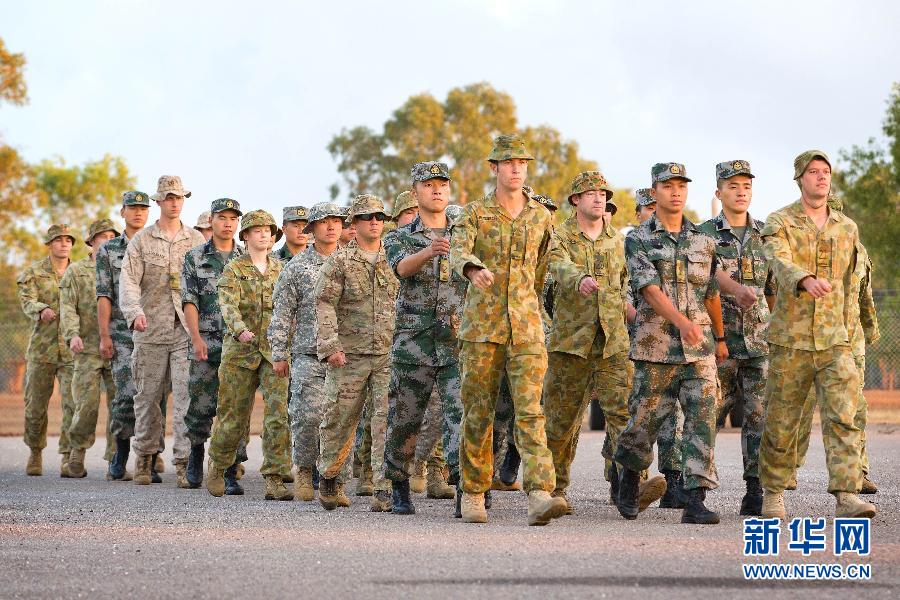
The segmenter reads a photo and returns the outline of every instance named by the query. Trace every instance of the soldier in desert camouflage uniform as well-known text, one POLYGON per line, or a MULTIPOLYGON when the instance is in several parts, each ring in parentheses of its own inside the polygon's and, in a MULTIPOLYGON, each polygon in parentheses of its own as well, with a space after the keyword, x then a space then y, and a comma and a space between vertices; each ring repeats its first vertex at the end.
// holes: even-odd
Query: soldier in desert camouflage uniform
POLYGON ((213 235, 211 221, 212 215, 210 211, 205 211, 200 214, 194 229, 201 233, 208 242, 213 235))

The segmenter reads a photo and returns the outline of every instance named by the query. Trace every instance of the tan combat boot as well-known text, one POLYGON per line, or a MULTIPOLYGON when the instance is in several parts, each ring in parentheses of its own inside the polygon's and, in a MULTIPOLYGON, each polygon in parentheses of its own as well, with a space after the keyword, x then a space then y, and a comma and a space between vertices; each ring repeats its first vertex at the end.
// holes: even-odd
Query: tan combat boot
MULTIPOLYGON (((207 462, 207 483, 206 487, 210 494, 216 497, 220 497, 224 495, 225 491, 225 483, 224 476, 225 468, 220 467, 213 462, 212 458, 209 458, 207 462)), ((137 479, 137 474, 136 476, 135 482, 137 479)))
POLYGON ((273 500, 288 501, 293 500, 294 496, 292 492, 285 486, 281 475, 277 474, 273 475, 265 475, 265 500, 273 500))
POLYGON ((493 478, 491 486, 491 490, 504 491, 518 491, 522 490, 522 484, 517 480, 511 484, 507 484, 501 480, 499 476, 493 478))
POLYGON ((393 505, 390 491, 376 490, 373 495, 370 506, 370 512, 392 512, 393 505))
POLYGON ((792 474, 790 479, 785 489, 791 491, 796 490, 798 486, 797 479, 797 474, 796 469, 792 474))
POLYGON ((177 487, 187 489, 191 489, 191 485, 187 478, 187 466, 184 462, 175 464, 176 472, 176 479, 177 487))
POLYGON ((165 472, 165 465, 161 454, 157 454, 155 460, 155 471, 160 474, 165 472))
POLYGON ((868 475, 864 475, 862 484, 860 492, 862 494, 875 494, 878 492, 878 488, 876 484, 869 479, 868 475))
POLYGON ((42 476, 42 450, 32 448, 26 466, 26 475, 31 476, 42 476))
POLYGON ((240 480, 241 480, 245 472, 245 468, 243 464, 244 463, 238 463, 237 467, 236 468, 236 472, 235 479, 239 481, 240 480))
POLYGON ((409 477, 410 491, 414 493, 423 493, 426 489, 426 477, 427 465, 426 461, 415 460, 414 462, 411 476, 409 477))
POLYGON ((294 483, 294 493, 296 499, 307 502, 315 500, 315 491, 313 485, 313 478, 312 469, 308 468, 298 468, 296 477, 294 483))
POLYGON ((428 469, 427 474, 427 498, 438 499, 455 499, 455 489, 448 485, 444 477, 443 470, 436 469, 428 469))
POLYGON ((70 452, 66 452, 61 454, 60 477, 65 478, 69 478, 70 476, 68 470, 68 464, 70 456, 70 452))
POLYGON ((466 523, 487 523, 487 513, 485 508, 484 493, 477 494, 473 493, 463 492, 461 504, 462 521, 466 523))
POLYGON ((551 496, 549 492, 542 490, 532 490, 528 495, 528 525, 545 525, 549 523, 551 519, 560 517, 565 514, 567 507, 567 503, 563 498, 551 496))
POLYGON ((357 483, 355 495, 358 496, 372 496, 374 492, 374 484, 371 469, 363 469, 357 483))
POLYGON ((153 459, 153 455, 137 455, 135 459, 135 470, 133 482, 137 485, 151 485, 151 470, 153 459))
POLYGON ((295 483, 295 477, 294 473, 293 468, 284 473, 281 474, 283 484, 284 483, 295 483))
POLYGON ((639 484, 638 498, 639 512, 643 511, 653 503, 661 499, 667 489, 666 479, 663 476, 657 475, 639 484))
POLYGON ((82 478, 86 476, 86 471, 84 467, 85 449, 81 448, 72 448, 67 465, 67 470, 70 478, 82 478))
POLYGON ((786 512, 784 502, 783 492, 772 492, 764 490, 762 513, 763 518, 779 518, 783 521, 786 520, 786 512))
POLYGON ((329 511, 334 510, 337 506, 337 483, 336 478, 327 479, 329 478, 320 477, 319 493, 318 495, 320 503, 325 509, 329 511))
POLYGON ((835 492, 836 506, 835 516, 838 518, 874 518, 876 512, 876 508, 872 503, 866 502, 861 499, 855 494, 847 492, 835 492))
POLYGON ((566 503, 566 508, 565 515, 569 515, 573 514, 573 507, 570 501, 569 501, 565 490, 553 490, 555 491, 550 495, 555 498, 562 498, 566 503))
POLYGON ((351 501, 344 491, 344 484, 338 482, 336 485, 336 506, 341 507, 347 508, 351 506, 351 501))

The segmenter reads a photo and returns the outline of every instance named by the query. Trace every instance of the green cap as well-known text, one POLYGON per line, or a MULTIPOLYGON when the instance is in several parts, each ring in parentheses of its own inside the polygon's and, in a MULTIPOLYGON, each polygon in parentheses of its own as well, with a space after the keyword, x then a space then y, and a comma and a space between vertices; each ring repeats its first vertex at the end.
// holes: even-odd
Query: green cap
POLYGON ((125 191, 122 196, 122 206, 150 206, 150 198, 148 194, 138 191, 125 191))
POLYGON ((364 194, 356 197, 350 208, 346 219, 348 223, 352 223, 353 218, 360 215, 373 214, 379 213, 386 214, 384 205, 380 198, 374 195, 368 194, 364 194))
POLYGON ((500 161, 514 159, 534 160, 534 157, 526 150, 524 142, 518 135, 512 134, 503 134, 495 137, 493 148, 490 154, 487 158, 488 161, 500 161))
POLYGON ((417 200, 410 191, 404 191, 397 196, 392 208, 392 219, 396 220, 402 212, 411 208, 417 208, 418 206, 417 200))
POLYGON ((283 207, 283 223, 294 221, 309 221, 308 211, 304 206, 300 206, 283 207))
POLYGON ((826 162, 831 167, 831 162, 826 153, 820 150, 807 150, 796 157, 794 161, 794 178, 795 180, 801 177, 811 162, 816 159, 820 159, 826 162))
POLYGON ((679 163, 669 162, 671 163, 658 163, 653 166, 651 170, 651 179, 653 184, 666 181, 672 179, 682 179, 688 182, 693 181, 687 177, 684 165, 679 163))
POLYGON ((56 238, 65 236, 70 238, 74 245, 76 238, 72 231, 71 227, 67 224, 54 224, 49 227, 44 239, 44 244, 48 245, 56 238))
POLYGON ((719 180, 728 179, 737 175, 744 175, 751 178, 756 177, 752 174, 749 162, 742 160, 734 160, 716 164, 716 179, 719 180))
POLYGON ((96 221, 95 221, 89 226, 87 236, 85 240, 85 244, 92 247, 93 238, 98 234, 108 231, 112 231, 117 236, 120 234, 112 220, 108 219, 101 219, 96 221))
POLYGON ((304 233, 311 233, 313 224, 328 217, 335 217, 346 218, 346 209, 339 206, 331 202, 323 202, 312 206, 308 214, 308 222, 304 229, 304 233))
POLYGON ((447 180, 451 180, 447 164, 434 161, 416 163, 411 170, 412 183, 424 181, 435 178, 441 178, 447 180))
POLYGON ((239 215, 243 215, 238 201, 230 198, 222 198, 212 201, 211 206, 210 213, 214 214, 228 210, 234 211, 239 215))
POLYGON ((244 232, 252 227, 261 226, 269 226, 273 236, 277 236, 279 230, 273 216, 264 210, 259 209, 251 211, 243 215, 241 220, 239 234, 239 239, 244 241, 244 232))
POLYGON ((608 202, 612 197, 613 192, 603 174, 599 170, 582 172, 575 176, 570 186, 570 190, 567 199, 571 205, 572 201, 572 196, 588 191, 605 191, 608 202))
POLYGON ((651 188, 642 188, 635 191, 636 208, 656 204, 656 201, 651 194, 651 188))

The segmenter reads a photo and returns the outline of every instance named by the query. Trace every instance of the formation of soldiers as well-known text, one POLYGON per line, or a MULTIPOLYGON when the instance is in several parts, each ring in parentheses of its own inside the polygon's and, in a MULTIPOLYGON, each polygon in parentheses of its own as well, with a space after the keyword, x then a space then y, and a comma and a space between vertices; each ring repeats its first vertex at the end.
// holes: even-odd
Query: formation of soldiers
POLYGON ((612 502, 629 521, 657 500, 661 508, 682 509, 682 523, 718 524, 720 516, 705 505, 707 492, 719 485, 714 456, 717 428, 736 401, 743 404, 742 446, 746 487, 739 514, 787 518, 783 492, 796 488, 816 404, 820 407, 831 491, 838 516, 873 517, 876 508, 858 496, 878 491, 869 478, 865 442, 866 409, 862 389, 865 347, 879 336, 871 292, 871 264, 855 227, 831 192, 831 161, 821 150, 804 151, 793 163, 801 198, 760 222, 749 215, 754 175, 747 160, 732 160, 715 165, 721 214, 700 225, 683 216, 690 180, 680 163, 658 163, 651 168, 651 187, 636 191, 637 227, 624 236, 611 225, 615 194, 599 170, 577 174, 566 197, 573 215, 554 227, 555 202, 525 186, 532 155, 516 135, 500 135, 487 159, 495 185, 488 195, 463 207, 451 204, 452 182, 447 164, 430 160, 411 167, 411 188, 396 198, 391 216, 378 196, 360 195, 346 209, 329 202, 284 208, 281 226, 264 210, 242 211, 237 199, 217 198, 192 229, 179 218, 189 196, 178 176, 160 176, 155 195, 129 190, 122 197, 123 232, 105 218, 87 230, 88 258, 68 264, 76 233, 63 223, 47 231, 48 257, 28 267, 18 281, 22 308, 35 324, 27 355, 25 443, 32 449, 25 471, 42 475, 48 401, 56 379, 62 394, 63 420, 59 446, 62 478, 85 478, 85 451, 93 445, 102 386, 108 391, 107 479, 159 484, 168 396, 172 393, 173 453, 178 488, 206 488, 212 496, 240 495, 254 396, 259 390, 265 403, 262 439, 265 499, 315 501, 328 510, 352 505, 345 486, 357 476, 356 495, 371 496, 371 511, 415 514, 412 492, 456 501, 454 514, 465 522, 486 523, 492 490, 524 490, 529 525, 543 525, 575 510, 567 490, 583 415, 592 395, 599 399, 608 426, 602 454, 612 502), (159 220, 145 228, 152 200, 160 210, 159 220), (660 475, 650 476, 656 443, 660 475))

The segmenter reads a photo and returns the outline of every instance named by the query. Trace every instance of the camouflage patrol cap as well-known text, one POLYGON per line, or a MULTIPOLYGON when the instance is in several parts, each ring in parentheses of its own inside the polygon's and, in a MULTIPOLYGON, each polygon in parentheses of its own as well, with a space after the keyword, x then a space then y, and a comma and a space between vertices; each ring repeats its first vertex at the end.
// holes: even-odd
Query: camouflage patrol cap
POLYGON ((54 224, 49 227, 44 239, 44 244, 48 245, 56 238, 65 236, 70 238, 74 245, 76 238, 71 228, 68 224, 54 224))
POLYGON ((456 221, 464 212, 464 208, 461 206, 453 204, 448 204, 445 208, 445 214, 450 224, 456 221))
POLYGON ((613 192, 603 174, 599 170, 582 172, 575 176, 571 183, 567 199, 572 205, 572 196, 588 191, 605 191, 607 201, 613 197, 613 192))
POLYGON ((416 163, 411 170, 412 183, 424 181, 435 178, 441 178, 447 180, 451 180, 447 164, 435 161, 429 161, 416 163))
POLYGON ((244 241, 244 232, 252 227, 261 226, 269 226, 273 236, 277 236, 278 228, 273 216, 264 210, 258 209, 249 212, 243 215, 241 220, 239 234, 239 239, 244 241))
POLYGON ((112 231, 117 236, 120 234, 112 220, 108 219, 101 219, 96 221, 95 221, 89 226, 87 235, 85 241, 85 245, 92 246, 94 237, 98 234, 108 231, 112 231))
POLYGON ((300 206, 283 207, 283 223, 294 221, 309 221, 309 217, 307 208, 300 206))
POLYGON ((739 175, 744 175, 752 178, 756 177, 752 174, 749 162, 742 160, 735 160, 718 163, 716 166, 716 180, 723 180, 739 175))
POLYGON ((609 199, 608 199, 606 203, 606 212, 611 213, 609 214, 614 215, 618 212, 618 207, 613 200, 609 199))
POLYGON ((212 228, 211 219, 211 211, 203 211, 198 217, 197 222, 193 228, 199 231, 212 228))
POLYGON ((398 195, 393 205, 391 217, 395 220, 399 217, 402 212, 409 209, 418 207, 418 203, 416 197, 409 191, 404 191, 398 195))
POLYGON ((172 175, 163 175, 158 178, 157 192, 151 198, 157 201, 164 200, 167 194, 171 193, 188 198, 192 195, 190 191, 185 191, 180 177, 172 175))
POLYGON ((557 210, 558 207, 553 200, 549 196, 538 194, 533 194, 531 199, 533 199, 552 212, 557 210))
POLYGON ((374 214, 381 213, 386 215, 384 204, 377 196, 369 194, 364 194, 356 197, 349 209, 346 219, 347 223, 352 223, 354 217, 361 215, 374 214))
POLYGON ((811 162, 816 159, 820 159, 826 162, 831 168, 832 164, 826 153, 820 150, 811 149, 804 152, 797 156, 794 161, 794 178, 795 180, 801 177, 811 162))
POLYGON ((314 223, 329 217, 338 217, 342 219, 346 217, 346 208, 337 206, 336 204, 329 202, 323 202, 312 206, 308 214, 308 222, 303 231, 308 234, 312 232, 312 227, 314 223))
POLYGON ((122 196, 122 206, 150 206, 150 198, 146 193, 138 191, 125 191, 122 196))
POLYGON ((523 139, 517 135, 513 134, 503 134, 497 136, 494 140, 493 148, 486 160, 493 162, 514 159, 534 160, 534 157, 527 151, 523 139))
POLYGON ((635 191, 636 208, 656 204, 656 201, 651 194, 651 188, 642 188, 635 191))
POLYGON ((668 163, 656 163, 651 170, 651 176, 652 184, 677 178, 690 182, 693 181, 687 177, 684 165, 679 163, 670 162, 668 163))
POLYGON ((238 201, 230 198, 218 198, 220 199, 213 200, 211 204, 210 214, 214 214, 230 210, 236 212, 239 216, 243 214, 238 201))

